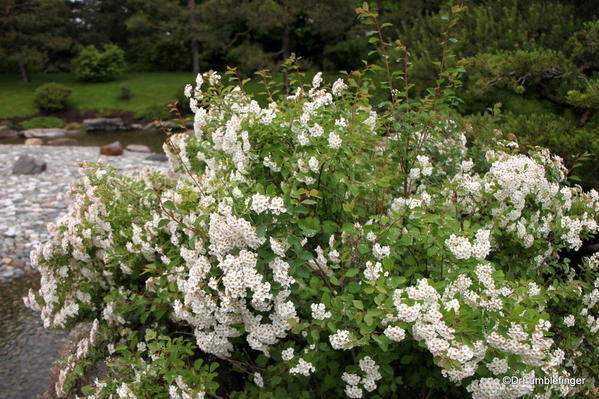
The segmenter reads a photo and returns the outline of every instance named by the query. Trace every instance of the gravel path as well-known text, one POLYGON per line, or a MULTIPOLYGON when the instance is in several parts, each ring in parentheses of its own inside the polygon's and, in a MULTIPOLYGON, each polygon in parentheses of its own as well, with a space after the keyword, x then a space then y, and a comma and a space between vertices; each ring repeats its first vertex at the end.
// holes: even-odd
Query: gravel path
POLYGON ((66 209, 69 199, 67 195, 69 187, 79 179, 79 163, 83 161, 96 161, 100 160, 117 168, 131 171, 137 169, 154 168, 167 169, 167 163, 144 160, 148 154, 130 152, 126 151, 124 155, 112 157, 99 155, 99 147, 0 145, 0 216, 0 281, 11 280, 20 276, 29 270, 29 253, 31 246, 48 239, 46 224, 54 220, 66 209), (24 153, 47 164, 47 170, 39 174, 31 175, 12 175, 13 162, 24 153))

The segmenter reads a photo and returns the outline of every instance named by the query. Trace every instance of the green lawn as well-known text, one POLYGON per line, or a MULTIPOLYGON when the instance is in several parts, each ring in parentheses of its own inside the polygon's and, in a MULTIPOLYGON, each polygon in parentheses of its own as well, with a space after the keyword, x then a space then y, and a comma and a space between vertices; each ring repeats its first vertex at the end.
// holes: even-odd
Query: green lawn
MULTIPOLYGON (((178 72, 148 72, 144 73, 129 73, 114 81, 98 83, 83 82, 76 80, 74 74, 49 74, 33 76, 31 83, 27 84, 21 82, 17 75, 0 75, 0 119, 33 115, 37 113, 33 100, 34 90, 41 85, 50 82, 61 83, 72 89, 71 102, 73 108, 77 109, 99 111, 110 111, 114 110, 138 112, 152 105, 163 105, 175 100, 178 90, 182 90, 186 83, 195 84, 195 77, 192 73, 178 72), (119 99, 121 85, 128 85, 131 91, 131 97, 128 101, 119 99)), ((260 101, 266 103, 266 96, 257 94, 264 92, 264 87, 261 81, 256 79, 246 83, 245 88, 247 92, 255 94, 260 101)), ((339 75, 335 73, 324 73, 325 82, 331 84, 339 75)), ((309 86, 315 72, 308 72, 304 78, 304 84, 309 86)), ((275 78, 282 82, 282 74, 275 78)))
POLYGON ((195 77, 190 73, 176 72, 128 73, 115 81, 99 83, 90 83, 77 81, 73 74, 48 74, 34 76, 31 83, 27 84, 21 82, 17 75, 0 75, 0 118, 18 117, 36 114, 37 112, 33 102, 33 92, 39 86, 45 83, 52 82, 61 83, 72 89, 71 101, 74 108, 79 109, 102 111, 107 110, 140 111, 151 105, 162 105, 174 100, 178 90, 188 83, 194 83, 195 77), (127 100, 119 99, 121 85, 128 85, 131 90, 131 99, 127 100))

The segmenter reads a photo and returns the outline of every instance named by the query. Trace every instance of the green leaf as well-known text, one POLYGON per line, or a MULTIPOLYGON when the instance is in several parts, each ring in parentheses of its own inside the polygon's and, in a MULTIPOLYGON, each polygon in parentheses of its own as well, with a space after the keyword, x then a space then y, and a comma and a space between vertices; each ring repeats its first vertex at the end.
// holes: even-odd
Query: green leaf
POLYGON ((339 228, 338 224, 332 221, 328 220, 322 223, 322 228, 324 232, 328 234, 332 234, 336 233, 339 228))
POLYGON ((320 230, 320 222, 318 218, 313 217, 310 217, 299 220, 298 225, 303 232, 306 237, 312 237, 317 234, 320 230))
POLYGON ((401 357, 403 358, 400 359, 400 363, 404 365, 410 364, 412 360, 412 355, 408 354, 405 355, 401 357))
POLYGON ((347 288, 348 292, 352 293, 356 293, 360 292, 361 287, 360 286, 357 282, 353 281, 352 281, 348 284, 347 288))
POLYGON ((364 306, 362 301, 360 300, 353 300, 353 303, 354 307, 360 310, 364 310, 364 306))
POLYGON ((374 335, 373 338, 376 341, 383 351, 388 351, 388 347, 390 342, 391 342, 386 336, 382 335, 374 335))
POLYGON ((355 268, 352 268, 348 270, 347 271, 345 274, 346 277, 349 278, 353 277, 359 274, 359 269, 355 268))

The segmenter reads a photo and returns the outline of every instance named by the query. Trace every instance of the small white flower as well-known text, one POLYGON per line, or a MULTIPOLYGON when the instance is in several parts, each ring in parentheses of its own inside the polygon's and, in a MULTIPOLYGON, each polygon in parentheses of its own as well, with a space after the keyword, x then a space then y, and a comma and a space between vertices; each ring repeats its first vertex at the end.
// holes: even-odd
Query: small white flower
POLYGON ((329 135, 328 142, 330 148, 335 149, 339 149, 342 143, 342 138, 341 140, 340 136, 333 132, 332 131, 329 135))
POLYGON ((319 88, 322 82, 322 72, 318 72, 314 77, 312 81, 312 87, 315 89, 319 88))
POLYGON ((283 350, 281 355, 283 360, 288 361, 293 359, 294 355, 294 349, 295 348, 291 347, 284 350, 283 350))

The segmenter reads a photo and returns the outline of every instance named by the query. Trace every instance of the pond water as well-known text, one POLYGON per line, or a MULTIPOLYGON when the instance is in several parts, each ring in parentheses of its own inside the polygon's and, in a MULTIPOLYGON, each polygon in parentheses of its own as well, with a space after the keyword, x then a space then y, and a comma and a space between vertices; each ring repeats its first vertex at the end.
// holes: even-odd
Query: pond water
MULTIPOLYGON (((95 133, 88 133, 82 132, 75 135, 70 135, 67 137, 75 139, 80 146, 102 146, 113 142, 118 141, 124 146, 131 144, 142 144, 147 146, 154 152, 163 152, 162 147, 166 137, 165 133, 153 131, 137 131, 132 131, 103 132, 95 133)), ((23 144, 26 138, 13 138, 11 139, 4 139, 0 140, 0 144, 23 144)))
POLYGON ((58 351, 67 333, 44 329, 38 313, 30 310, 23 304, 22 297, 26 295, 30 288, 39 288, 39 275, 32 273, 7 283, 0 283, 0 399, 36 399, 41 398, 49 383, 49 371, 58 355, 58 351))

